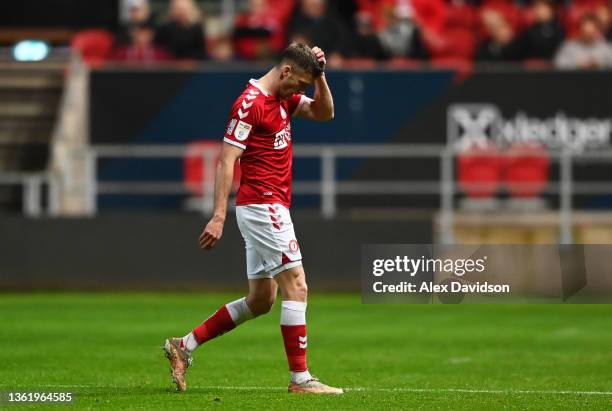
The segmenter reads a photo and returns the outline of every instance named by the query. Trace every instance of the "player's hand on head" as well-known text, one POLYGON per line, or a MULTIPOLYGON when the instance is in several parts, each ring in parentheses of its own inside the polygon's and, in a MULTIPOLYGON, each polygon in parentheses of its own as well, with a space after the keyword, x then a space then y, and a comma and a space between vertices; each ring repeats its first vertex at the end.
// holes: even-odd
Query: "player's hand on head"
POLYGON ((312 48, 312 50, 316 57, 322 70, 325 70, 326 65, 327 61, 326 62, 325 54, 323 50, 317 46, 316 46, 312 48))
POLYGON ((203 231, 199 238, 199 244, 202 249, 212 249, 221 238, 223 229, 223 222, 217 218, 213 217, 206 226, 203 231))

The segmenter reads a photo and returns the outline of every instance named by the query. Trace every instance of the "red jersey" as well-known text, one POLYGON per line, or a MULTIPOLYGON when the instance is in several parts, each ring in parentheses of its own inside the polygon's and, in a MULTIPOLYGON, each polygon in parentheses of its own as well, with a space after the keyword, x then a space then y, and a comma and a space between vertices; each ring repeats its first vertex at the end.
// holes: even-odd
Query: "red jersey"
POLYGON ((291 201, 292 159, 292 146, 290 116, 299 112, 301 106, 308 98, 301 94, 295 94, 286 100, 282 100, 269 94, 258 86, 256 80, 251 79, 247 87, 234 103, 223 141, 245 150, 240 158, 241 176, 240 185, 236 200, 237 205, 280 203, 289 209, 291 201))

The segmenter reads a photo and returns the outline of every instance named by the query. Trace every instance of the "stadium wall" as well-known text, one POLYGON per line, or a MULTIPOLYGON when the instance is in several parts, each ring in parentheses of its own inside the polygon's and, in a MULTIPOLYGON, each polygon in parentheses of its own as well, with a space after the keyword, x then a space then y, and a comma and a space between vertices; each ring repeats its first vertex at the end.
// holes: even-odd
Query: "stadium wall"
MULTIPOLYGON (((29 219, 13 216, 3 216, 0 220, 0 231, 5 239, 12 239, 0 246, 0 290, 56 289, 61 290, 208 290, 244 289, 246 285, 244 244, 232 215, 227 222, 222 240, 213 251, 201 251, 196 243, 205 220, 198 214, 113 213, 86 219, 29 219)), ((403 220, 380 219, 338 218, 331 221, 308 215, 297 213, 294 218, 309 283, 313 288, 335 290, 359 290, 361 244, 382 242, 389 243, 431 243, 431 219, 403 220)))
MULTIPOLYGON (((475 104, 495 111, 497 118, 513 127, 518 138, 533 132, 561 133, 574 123, 607 125, 603 138, 610 144, 612 93, 607 92, 612 78, 612 72, 584 71, 520 70, 509 68, 459 72, 448 70, 350 70, 330 71, 327 78, 333 90, 336 109, 334 121, 323 123, 295 120, 291 126, 295 144, 324 143, 415 143, 442 144, 446 142, 449 125, 449 108, 455 105, 475 104)), ((259 77, 268 67, 226 67, 202 66, 188 69, 128 69, 119 67, 94 70, 91 75, 90 94, 91 141, 95 144, 182 144, 201 139, 219 141, 226 124, 229 107, 251 77, 259 77)), ((337 177, 343 180, 371 179, 434 180, 439 179, 437 159, 388 160, 347 159, 338 162, 337 177)), ((143 180, 183 180, 181 160, 146 160, 135 165, 134 160, 106 159, 100 162, 99 176, 102 181, 143 180)), ((338 206, 366 207, 375 206, 381 202, 395 207, 437 208, 439 196, 409 196, 397 195, 385 197, 364 195, 339 197, 338 206)), ((178 208, 183 198, 179 196, 150 196, 144 199, 126 195, 101 195, 99 204, 102 209, 127 207, 178 208)), ((573 172, 576 180, 605 181, 612 172, 612 167, 604 163, 595 167, 590 163, 584 165, 576 164, 573 172)), ((298 180, 318 180, 319 164, 314 160, 296 159, 293 176, 298 180)), ((575 198, 577 206, 583 208, 608 208, 612 206, 612 196, 599 195, 575 198)), ((295 195, 295 208, 318 207, 318 200, 295 195)), ((551 168, 551 181, 558 179, 557 168, 551 168)), ((589 135, 591 128, 575 134, 589 135)), ((549 200, 554 205, 556 197, 549 200)))

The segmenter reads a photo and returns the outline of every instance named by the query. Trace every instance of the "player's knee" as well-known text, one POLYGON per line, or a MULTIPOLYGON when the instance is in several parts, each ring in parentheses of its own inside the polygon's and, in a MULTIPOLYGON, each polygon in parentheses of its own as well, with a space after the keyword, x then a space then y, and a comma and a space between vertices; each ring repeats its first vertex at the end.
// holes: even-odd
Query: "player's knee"
POLYGON ((251 311, 254 316, 259 316, 268 313, 271 309, 274 304, 275 300, 275 295, 259 295, 257 296, 253 296, 249 299, 247 299, 247 303, 251 311))
POLYGON ((256 304, 255 305, 251 310, 252 310, 254 316, 258 316, 263 315, 269 312, 270 312, 271 309, 273 305, 273 302, 265 301, 264 302, 260 302, 256 304))

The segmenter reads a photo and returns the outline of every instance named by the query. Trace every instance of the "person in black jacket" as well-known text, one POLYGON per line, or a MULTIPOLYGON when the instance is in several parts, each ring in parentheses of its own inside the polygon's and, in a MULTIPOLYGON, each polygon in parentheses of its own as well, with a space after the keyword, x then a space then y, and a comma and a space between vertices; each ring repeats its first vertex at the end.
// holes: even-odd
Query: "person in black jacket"
POLYGON ((293 18, 289 26, 290 39, 294 41, 299 40, 305 41, 312 46, 317 46, 326 51, 328 58, 328 62, 332 63, 337 57, 350 55, 350 37, 348 29, 342 20, 338 18, 332 13, 328 12, 326 0, 302 0, 301 4, 293 18))
POLYGON ((203 25, 197 5, 191 0, 172 0, 170 7, 170 20, 158 28, 156 35, 156 44, 167 50, 177 59, 206 59, 205 39, 203 25))
POLYGON ((378 36, 374 29, 371 15, 365 11, 355 14, 356 30, 351 48, 352 51, 351 56, 361 58, 369 58, 378 60, 382 60, 389 57, 389 53, 384 49, 378 36))
POLYGON ((564 38, 564 31, 559 22, 555 14, 551 0, 535 0, 532 6, 532 11, 534 18, 534 24, 524 31, 520 39, 523 49, 525 59, 538 59, 551 60, 555 55, 564 38))

